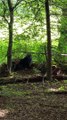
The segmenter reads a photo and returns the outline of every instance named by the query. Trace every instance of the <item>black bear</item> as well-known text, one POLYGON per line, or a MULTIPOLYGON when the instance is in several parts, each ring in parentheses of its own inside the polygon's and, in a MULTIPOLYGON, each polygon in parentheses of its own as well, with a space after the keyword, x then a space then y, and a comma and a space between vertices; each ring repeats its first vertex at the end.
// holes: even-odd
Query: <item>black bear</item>
POLYGON ((15 63, 14 67, 14 71, 23 70, 26 68, 28 69, 31 68, 32 60, 32 58, 30 54, 27 54, 24 58, 19 60, 19 62, 15 63))

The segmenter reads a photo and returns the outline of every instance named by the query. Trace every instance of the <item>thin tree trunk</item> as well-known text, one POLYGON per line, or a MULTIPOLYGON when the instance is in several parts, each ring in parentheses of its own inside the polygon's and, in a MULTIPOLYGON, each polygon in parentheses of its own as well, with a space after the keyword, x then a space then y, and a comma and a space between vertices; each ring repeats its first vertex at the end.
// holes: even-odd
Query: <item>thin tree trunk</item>
POLYGON ((7 56, 7 60, 8 72, 11 73, 12 61, 12 48, 13 36, 13 11, 11 9, 10 14, 10 22, 8 28, 9 26, 9 40, 8 47, 7 56))
POLYGON ((64 46, 67 48, 67 21, 66 23, 67 19, 67 7, 65 7, 63 6, 62 10, 61 23, 60 37, 59 41, 58 48, 61 52, 62 54, 64 50, 64 46), (63 23, 63 21, 64 21, 64 22, 63 23), (64 42, 64 45, 63 44, 64 42))
POLYGON ((46 17, 46 21, 47 33, 47 79, 50 80, 52 79, 51 72, 51 62, 52 58, 51 53, 51 37, 50 24, 50 19, 49 8, 49 4, 48 0, 45 1, 46 17))

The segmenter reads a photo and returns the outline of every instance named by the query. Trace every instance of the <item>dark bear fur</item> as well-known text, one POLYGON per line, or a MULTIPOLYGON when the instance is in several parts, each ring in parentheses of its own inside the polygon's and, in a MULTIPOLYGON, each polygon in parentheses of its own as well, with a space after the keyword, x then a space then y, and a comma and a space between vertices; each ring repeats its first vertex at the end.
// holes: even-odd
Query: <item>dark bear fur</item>
POLYGON ((13 66, 12 64, 13 67, 11 68, 14 68, 14 71, 23 70, 27 68, 27 69, 31 68, 32 60, 32 58, 30 54, 26 55, 23 59, 18 60, 20 61, 16 63, 17 62, 13 61, 13 66))

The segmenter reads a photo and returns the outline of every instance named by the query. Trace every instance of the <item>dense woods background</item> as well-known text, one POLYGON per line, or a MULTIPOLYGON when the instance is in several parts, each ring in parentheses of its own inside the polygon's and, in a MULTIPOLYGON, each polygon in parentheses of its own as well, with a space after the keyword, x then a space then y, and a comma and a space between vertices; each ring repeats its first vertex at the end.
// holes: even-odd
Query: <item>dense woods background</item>
MULTIPOLYGON (((11 72, 12 60, 15 59, 20 59, 24 57, 27 53, 31 53, 32 55, 32 59, 34 63, 44 63, 48 61, 48 66, 50 66, 49 69, 51 66, 51 64, 55 64, 59 65, 64 68, 64 66, 66 70, 67 68, 67 28, 67 8, 67 4, 66 0, 61 0, 63 1, 57 0, 49 0, 51 1, 45 0, 36 0, 38 1, 32 0, 26 1, 28 0, 17 0, 13 1, 9 0, 3 1, 4 0, 0 1, 0 9, 1 7, 0 16, 0 56, 0 64, 7 62, 8 67, 8 71, 11 72), (48 1, 49 12, 48 14, 48 9, 45 5, 48 1), (52 59, 50 56, 52 55, 52 59), (47 18, 48 20, 48 21, 46 20, 47 18), (52 54, 51 55, 47 55, 50 54, 52 54), (48 19, 47 17, 48 15, 48 19), (48 25, 49 24, 51 25, 48 25)), ((50 68, 49 70, 48 68, 49 72, 50 72, 50 68)))
POLYGON ((0 119, 3 120, 67 120, 67 0, 0 0, 0 119))

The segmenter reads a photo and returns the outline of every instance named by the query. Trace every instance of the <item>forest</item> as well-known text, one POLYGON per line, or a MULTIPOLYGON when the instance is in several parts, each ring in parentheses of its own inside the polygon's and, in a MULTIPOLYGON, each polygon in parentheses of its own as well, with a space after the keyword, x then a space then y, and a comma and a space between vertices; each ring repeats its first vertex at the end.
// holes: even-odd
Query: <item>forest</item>
POLYGON ((67 101, 66 103, 67 98, 66 93, 67 95, 67 0, 0 0, 0 119, 3 120, 27 120, 25 119, 32 120, 66 120, 67 118, 67 113, 66 115, 67 107, 67 101))

